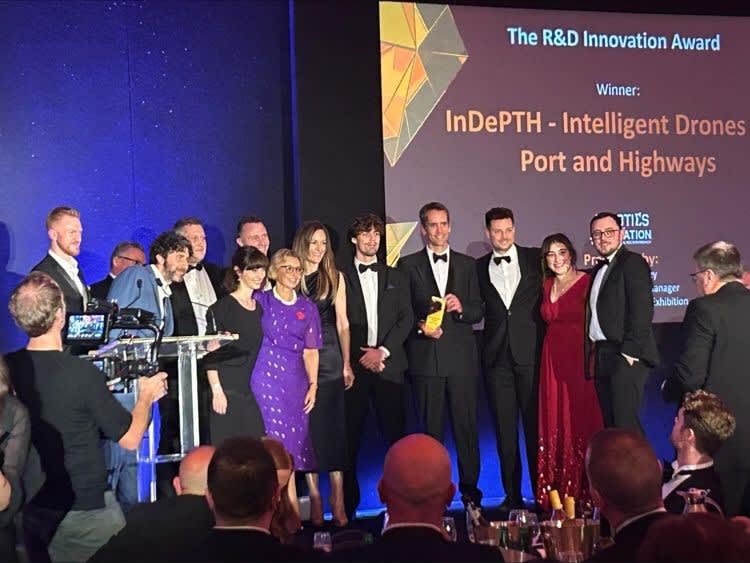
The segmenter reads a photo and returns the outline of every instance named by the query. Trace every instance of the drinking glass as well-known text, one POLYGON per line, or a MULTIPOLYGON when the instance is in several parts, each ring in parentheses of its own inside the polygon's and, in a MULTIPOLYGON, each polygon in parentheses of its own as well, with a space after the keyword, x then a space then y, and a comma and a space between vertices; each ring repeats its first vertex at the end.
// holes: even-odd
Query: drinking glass
POLYGON ((537 515, 528 511, 527 509, 515 509, 510 511, 509 517, 509 521, 516 525, 511 538, 511 548, 523 551, 530 552, 533 544, 539 540, 539 528, 537 515))
POLYGON ((442 517, 442 527, 446 537, 449 541, 453 542, 457 542, 457 532, 455 522, 453 517, 442 517))
POLYGON ((315 532, 313 539, 313 548, 324 552, 329 553, 332 551, 332 544, 331 533, 323 531, 318 531, 320 532, 315 532))

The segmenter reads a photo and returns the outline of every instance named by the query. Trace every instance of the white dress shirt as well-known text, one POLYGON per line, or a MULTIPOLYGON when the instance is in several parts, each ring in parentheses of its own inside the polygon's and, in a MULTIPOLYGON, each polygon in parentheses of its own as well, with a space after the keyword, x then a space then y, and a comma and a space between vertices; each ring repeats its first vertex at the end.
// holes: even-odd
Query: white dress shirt
POLYGON ((509 309, 521 279, 521 275, 517 249, 515 244, 509 248, 507 252, 501 252, 494 250, 488 266, 490 280, 492 284, 498 292, 506 307, 509 309), (495 265, 494 258, 506 256, 510 258, 510 263, 504 260, 495 265))
POLYGON ((661 507, 638 515, 628 519, 622 522, 614 531, 614 535, 618 534, 623 528, 630 524, 647 516, 658 513, 667 511, 664 507, 661 507))
POLYGON ((198 335, 202 336, 206 334, 207 319, 206 318, 208 308, 217 301, 216 294, 205 267, 200 269, 195 268, 186 273, 184 277, 184 281, 194 314, 198 330, 198 335))
POLYGON ((54 252, 50 249, 48 253, 64 270, 75 284, 75 288, 81 296, 82 296, 85 310, 88 298, 88 290, 82 282, 79 276, 79 268, 77 260, 71 256, 63 257, 54 252))
POLYGON ((377 344, 378 324, 377 298, 378 296, 378 273, 370 269, 360 273, 359 269, 359 265, 364 264, 368 266, 377 262, 377 260, 368 263, 364 263, 355 258, 354 261, 355 267, 358 274, 364 300, 368 328, 367 335, 367 345, 372 348, 377 344))
POLYGON ((151 267, 155 275, 157 282, 160 318, 162 319, 162 325, 165 321, 165 300, 169 298, 172 293, 168 283, 163 277, 155 264, 151 264, 151 267))
POLYGON ((434 253, 428 246, 426 249, 429 263, 441 297, 445 296, 447 285, 449 268, 450 254, 450 248, 448 247, 445 252, 439 254, 445 254, 448 258, 444 261, 440 259, 437 263, 433 258, 434 253))
MULTIPOLYGON (((609 267, 609 263, 606 263, 598 270, 593 280, 590 295, 590 306, 591 314, 589 328, 589 339, 594 342, 608 340, 604 334, 598 319, 597 307, 596 307, 599 294, 604 277, 609 267)), ((610 263, 619 251, 621 246, 608 257, 610 263)))

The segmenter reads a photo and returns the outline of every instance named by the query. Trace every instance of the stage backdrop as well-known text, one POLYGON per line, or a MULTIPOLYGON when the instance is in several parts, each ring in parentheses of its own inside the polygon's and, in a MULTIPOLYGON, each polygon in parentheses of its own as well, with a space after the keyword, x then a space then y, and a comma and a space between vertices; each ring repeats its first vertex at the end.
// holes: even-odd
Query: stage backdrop
POLYGON ((116 242, 132 238, 145 245, 182 215, 197 215, 207 223, 208 259, 226 265, 235 247, 234 228, 239 215, 253 213, 265 218, 274 247, 283 243, 285 229, 283 203, 288 176, 289 133, 289 24, 287 3, 270 0, 247 2, 44 2, 4 2, 0 7, 0 193, 3 203, 0 212, 0 349, 4 352, 23 343, 4 305, 12 288, 45 254, 48 244, 44 221, 46 213, 57 205, 71 205, 81 210, 84 232, 80 263, 89 284, 105 276, 111 251, 116 242))
POLYGON ((572 12, 380 2, 382 100, 386 211, 389 218, 389 260, 421 248, 416 211, 427 201, 438 200, 450 207, 453 229, 451 240, 454 249, 476 256, 489 252, 484 233, 484 211, 499 205, 515 211, 518 243, 538 246, 547 234, 566 232, 579 249, 579 266, 591 267, 595 254, 588 237, 589 217, 604 209, 621 215, 627 245, 643 254, 653 269, 655 322, 681 321, 687 301, 696 295, 688 274, 694 270, 691 254, 705 242, 725 238, 750 253, 750 233, 745 226, 750 197, 745 189, 750 141, 746 99, 750 96, 750 75, 738 71, 750 56, 750 18, 737 18, 572 12))

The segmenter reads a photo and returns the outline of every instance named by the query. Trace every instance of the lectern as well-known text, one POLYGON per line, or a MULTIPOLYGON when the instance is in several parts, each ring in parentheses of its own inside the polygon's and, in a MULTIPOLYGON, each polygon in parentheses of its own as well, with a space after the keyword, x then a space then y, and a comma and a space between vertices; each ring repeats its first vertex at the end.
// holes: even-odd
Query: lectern
MULTIPOLYGON (((158 354, 159 358, 178 358, 178 393, 180 440, 180 451, 174 454, 158 455, 153 419, 149 426, 146 452, 139 448, 137 454, 139 468, 138 491, 139 502, 156 500, 156 479, 155 464, 180 461, 189 452, 199 444, 198 394, 197 389, 197 362, 210 351, 239 338, 237 334, 221 334, 219 335, 168 337, 162 339, 158 354), (145 468, 149 476, 148 492, 145 491, 140 476, 143 472, 145 468)), ((98 358, 110 358, 126 362, 137 360, 148 360, 151 356, 154 338, 134 338, 122 337, 88 354, 98 358)))

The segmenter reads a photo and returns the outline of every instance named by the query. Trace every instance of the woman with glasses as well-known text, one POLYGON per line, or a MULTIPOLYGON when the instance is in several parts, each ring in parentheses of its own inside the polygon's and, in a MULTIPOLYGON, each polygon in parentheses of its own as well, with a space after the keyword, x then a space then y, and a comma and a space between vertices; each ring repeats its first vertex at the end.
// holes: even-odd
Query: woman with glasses
POLYGON ((223 285, 229 293, 211 306, 207 316, 209 328, 212 324, 217 332, 237 333, 239 338, 212 353, 206 360, 207 373, 212 395, 212 408, 210 420, 211 444, 218 445, 229 437, 248 435, 259 438, 265 434, 264 424, 255 398, 248 385, 248 374, 252 372, 261 344, 262 337, 261 320, 264 311, 252 294, 261 287, 265 280, 269 262, 267 257, 254 247, 239 247, 233 256, 231 268, 227 272, 223 285))
MULTIPOLYGON (((342 274, 335 268, 328 230, 319 221, 309 221, 302 225, 293 240, 293 249, 302 260, 304 275, 301 281, 301 291, 317 305, 322 325, 323 344, 320 354, 318 408, 311 415, 311 430, 319 472, 329 472, 331 491, 329 500, 335 526, 344 526, 348 523, 344 504, 343 471, 347 469, 348 459, 345 408, 345 390, 353 384, 354 376, 350 363, 350 336, 346 305, 346 289, 342 274)), ((311 519, 314 524, 323 524, 323 511, 318 484, 318 473, 308 473, 307 482, 310 493, 311 519)))
POLYGON ((280 441, 294 459, 294 467, 302 472, 316 469, 316 461, 309 429, 309 414, 316 405, 319 353, 322 343, 320 320, 316 305, 298 291, 302 272, 301 261, 291 249, 280 249, 272 256, 268 273, 269 278, 276 281, 274 288, 265 292, 256 291, 253 296, 263 309, 262 321, 263 339, 251 377, 250 385, 260 408, 267 435, 280 441))
POLYGON ((584 331, 586 312, 586 301, 590 280, 589 275, 576 269, 576 251, 566 234, 558 233, 545 238, 541 246, 542 268, 545 277, 540 313, 547 326, 542 348, 539 375, 539 418, 537 499, 544 507, 549 508, 548 493, 552 488, 583 502, 589 501, 590 497, 585 477, 584 459, 587 443, 592 434, 604 427, 593 381, 584 377, 584 331))

